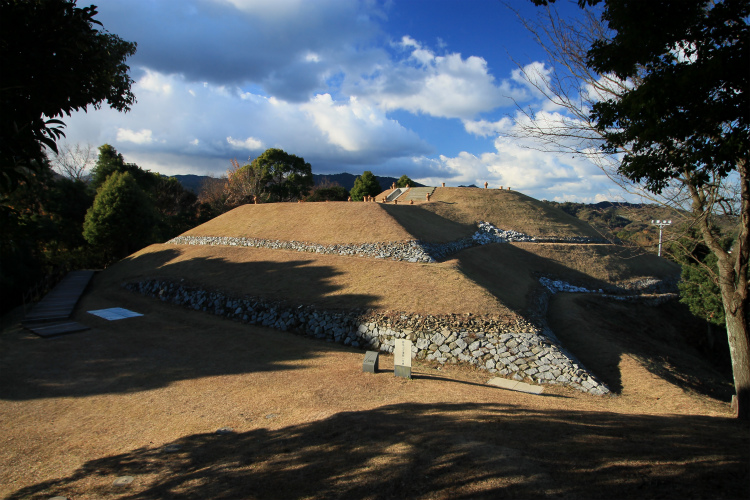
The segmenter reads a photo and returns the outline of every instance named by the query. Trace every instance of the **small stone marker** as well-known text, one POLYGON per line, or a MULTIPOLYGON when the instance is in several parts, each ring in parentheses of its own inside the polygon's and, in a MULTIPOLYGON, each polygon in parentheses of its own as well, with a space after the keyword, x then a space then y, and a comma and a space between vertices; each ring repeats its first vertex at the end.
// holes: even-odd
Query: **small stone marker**
POLYGON ((134 476, 122 476, 117 478, 116 478, 114 482, 113 483, 114 486, 127 486, 131 484, 134 480, 134 476))
POLYGON ((543 394, 543 387, 537 385, 533 385, 518 381, 496 377, 486 382, 490 385, 510 390, 532 394, 543 394))
POLYGON ((411 379, 411 356, 412 340, 398 339, 395 341, 394 358, 394 372, 395 376, 411 379))
POLYGON ((379 358, 378 360, 379 353, 376 351, 367 351, 365 355, 362 367, 362 371, 369 373, 378 373, 379 358))
POLYGON ((442 186, 444 189, 445 185, 445 182, 442 182, 442 186))

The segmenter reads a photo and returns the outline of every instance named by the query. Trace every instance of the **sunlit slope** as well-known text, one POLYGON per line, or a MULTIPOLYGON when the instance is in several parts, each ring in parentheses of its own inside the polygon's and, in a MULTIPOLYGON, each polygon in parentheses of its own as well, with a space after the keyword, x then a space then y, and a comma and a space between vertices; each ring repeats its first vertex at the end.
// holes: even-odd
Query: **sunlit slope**
POLYGON ((569 237, 573 236, 600 237, 596 230, 584 222, 542 202, 517 192, 468 188, 437 188, 430 203, 420 202, 413 205, 363 202, 282 203, 241 206, 185 233, 191 236, 249 237, 276 240, 290 240, 326 244, 389 242, 417 239, 429 242, 442 242, 456 240, 473 234, 478 221, 487 221, 502 229, 511 229, 535 236, 569 237))
POLYGON ((476 229, 474 224, 462 224, 416 206, 388 206, 372 202, 321 202, 317 203, 278 203, 241 206, 193 229, 183 234, 190 236, 209 236, 242 237, 329 244, 394 242, 418 239, 431 242, 451 241, 471 235, 476 229))
POLYGON ((570 237, 575 236, 597 238, 601 238, 600 234, 587 223, 531 197, 515 191, 475 188, 436 188, 430 203, 422 203, 421 207, 445 218, 461 224, 473 225, 478 221, 486 221, 502 229, 518 231, 532 236, 553 237, 570 237))

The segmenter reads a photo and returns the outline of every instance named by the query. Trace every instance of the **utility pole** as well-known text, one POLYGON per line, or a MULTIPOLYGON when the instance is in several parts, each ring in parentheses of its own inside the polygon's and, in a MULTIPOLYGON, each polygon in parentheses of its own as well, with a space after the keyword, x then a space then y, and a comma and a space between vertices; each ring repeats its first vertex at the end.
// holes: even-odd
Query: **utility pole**
POLYGON ((651 220, 651 224, 659 226, 659 239, 658 252, 658 256, 661 257, 662 245, 662 232, 664 227, 671 225, 672 221, 670 220, 651 220))

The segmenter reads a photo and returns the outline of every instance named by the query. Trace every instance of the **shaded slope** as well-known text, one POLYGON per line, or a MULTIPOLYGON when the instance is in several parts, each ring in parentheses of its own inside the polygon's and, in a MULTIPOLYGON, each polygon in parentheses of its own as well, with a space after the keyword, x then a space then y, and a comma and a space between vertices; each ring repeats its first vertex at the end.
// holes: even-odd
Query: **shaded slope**
POLYGON ((434 264, 414 264, 376 259, 310 254, 279 250, 206 246, 174 245, 163 244, 149 246, 106 270, 102 278, 110 286, 151 277, 158 277, 178 281, 183 278, 192 284, 237 295, 259 296, 272 300, 311 305, 327 309, 339 310, 366 308, 433 314, 463 313, 480 311, 492 315, 506 315, 509 311, 497 299, 458 270, 454 262, 434 264))

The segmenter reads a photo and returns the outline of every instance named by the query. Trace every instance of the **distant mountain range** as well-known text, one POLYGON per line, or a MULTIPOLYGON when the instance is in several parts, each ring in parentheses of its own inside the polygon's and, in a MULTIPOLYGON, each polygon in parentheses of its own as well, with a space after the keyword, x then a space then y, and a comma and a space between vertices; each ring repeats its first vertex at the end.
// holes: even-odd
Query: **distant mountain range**
MULTIPOLYGON (((326 182, 335 183, 349 190, 353 188, 355 180, 358 176, 353 174, 345 173, 337 174, 313 174, 315 186, 326 182)), ((173 175, 185 188, 195 193, 199 193, 204 182, 210 176, 204 176, 189 174, 185 175, 173 175)), ((385 177, 375 175, 383 190, 389 189, 398 179, 394 177, 385 177)), ((425 185, 415 182, 413 187, 422 187, 425 185)))

